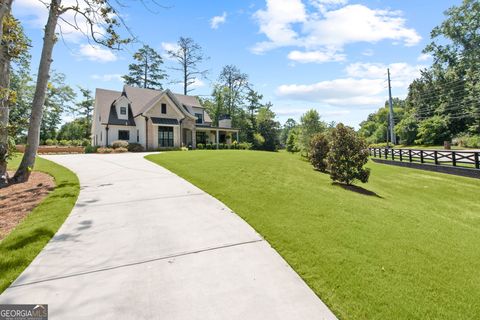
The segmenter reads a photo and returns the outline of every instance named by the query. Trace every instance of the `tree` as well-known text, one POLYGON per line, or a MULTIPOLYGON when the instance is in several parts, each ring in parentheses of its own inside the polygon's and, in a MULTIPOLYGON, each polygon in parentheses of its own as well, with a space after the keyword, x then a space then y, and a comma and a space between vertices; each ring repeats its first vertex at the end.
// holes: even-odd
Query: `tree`
POLYGON ((86 130, 89 128, 88 121, 86 118, 82 117, 66 123, 62 125, 56 137, 57 140, 81 140, 86 138, 85 135, 86 130))
POLYGON ((258 111, 262 106, 261 101, 263 99, 263 95, 252 89, 249 89, 246 97, 247 103, 246 108, 249 113, 253 128, 255 130, 256 125, 255 121, 255 117, 258 111))
POLYGON ((70 104, 75 98, 76 94, 70 86, 65 83, 65 75, 61 73, 53 73, 52 77, 48 84, 47 89, 42 120, 40 130, 40 141, 43 142, 48 139, 55 139, 57 134, 58 127, 62 121, 62 116, 66 111, 74 109, 70 104))
POLYGON ((443 142, 450 139, 451 137, 447 120, 441 116, 436 115, 420 122, 418 130, 418 138, 414 143, 428 145, 443 144, 443 142))
POLYGON ((259 110, 256 121, 258 126, 258 133, 264 138, 264 142, 260 149, 270 151, 276 151, 279 145, 278 134, 280 127, 279 122, 275 121, 275 113, 271 109, 269 105, 261 107, 259 110))
POLYGON ((306 113, 302 115, 300 122, 300 129, 299 144, 300 144, 299 148, 304 154, 304 155, 308 157, 310 146, 310 141, 312 136, 317 133, 322 132, 326 130, 326 124, 320 120, 320 116, 316 110, 312 109, 306 112, 306 113))
POLYGON ((129 65, 129 74, 122 77, 127 85, 145 88, 162 90, 162 86, 161 81, 165 79, 166 75, 161 68, 163 61, 162 57, 154 49, 147 45, 145 45, 137 51, 133 56, 134 60, 138 63, 133 63, 129 65))
POLYGON ((330 169, 330 176, 333 181, 338 181, 350 185, 356 180, 360 180, 363 184, 367 182, 370 174, 370 169, 363 167, 368 161, 369 155, 366 143, 364 139, 359 137, 355 131, 351 128, 347 127, 340 123, 332 132, 332 141, 330 145, 330 150, 328 154, 328 161, 330 169))
POLYGON ((415 141, 418 131, 418 122, 415 118, 413 114, 409 114, 409 115, 403 118, 395 127, 395 131, 396 135, 400 138, 400 143, 407 145, 412 145, 415 141))
POLYGON ((312 164, 314 168, 322 172, 326 172, 328 167, 328 163, 327 159, 328 157, 328 153, 330 149, 330 144, 329 137, 324 133, 317 133, 313 135, 313 136, 310 142, 310 146, 309 159, 312 164))
POLYGON ((62 0, 51 0, 48 6, 49 10, 47 22, 44 31, 43 43, 38 72, 35 91, 32 104, 29 127, 25 151, 20 164, 13 178, 13 182, 23 182, 27 180, 34 165, 40 137, 40 130, 47 88, 50 69, 52 58, 53 48, 57 40, 55 31, 57 26, 58 20, 63 14, 70 12, 76 16, 82 17, 82 21, 76 19, 72 27, 82 30, 85 25, 90 27, 90 32, 88 36, 95 42, 110 48, 118 48, 123 44, 130 42, 130 39, 121 39, 115 29, 121 24, 121 19, 108 0, 84 0, 81 7, 76 1, 70 6, 62 6, 62 0), (97 32, 95 27, 103 26, 104 32, 97 32))
POLYGON ((83 100, 77 103, 74 112, 78 115, 84 119, 85 126, 84 127, 84 138, 90 139, 91 133, 92 117, 94 105, 94 99, 90 90, 85 88, 79 87, 83 98, 83 100))
POLYGON ((294 119, 290 118, 289 117, 283 126, 280 136, 280 144, 283 146, 285 146, 287 142, 290 132, 290 131, 298 126, 297 122, 294 119))
POLYGON ((8 182, 7 167, 7 163, 14 146, 13 139, 10 137, 9 120, 10 105, 15 102, 16 97, 15 92, 10 89, 11 62, 20 58, 27 50, 29 43, 18 20, 16 20, 10 13, 12 0, 2 1, 0 8, 0 38, 1 42, 0 49, 0 187, 5 186, 8 182))
POLYGON ((177 43, 177 48, 167 51, 171 58, 175 59, 180 66, 171 69, 182 72, 182 80, 178 83, 183 83, 184 93, 186 96, 192 89, 188 88, 197 81, 199 77, 204 79, 209 70, 200 70, 199 65, 207 59, 202 50, 201 46, 195 42, 192 38, 188 38, 180 37, 177 43))
POLYGON ((297 152, 299 151, 298 146, 298 129, 296 128, 290 129, 286 143, 286 149, 287 151, 292 153, 297 152))
MULTIPOLYGON (((239 68, 233 65, 227 65, 223 67, 218 79, 218 82, 223 86, 227 88, 226 102, 226 106, 228 114, 234 119, 237 111, 243 104, 245 92, 249 88, 248 81, 248 75, 240 71, 239 68)), ((261 97, 251 96, 250 99, 254 99, 261 100, 261 97)))

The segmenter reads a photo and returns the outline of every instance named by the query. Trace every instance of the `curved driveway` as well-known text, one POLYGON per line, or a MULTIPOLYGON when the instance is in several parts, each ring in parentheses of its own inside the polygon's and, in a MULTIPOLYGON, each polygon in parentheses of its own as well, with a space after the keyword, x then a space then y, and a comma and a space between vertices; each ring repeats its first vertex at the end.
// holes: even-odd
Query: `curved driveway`
POLYGON ((45 157, 73 170, 79 177, 81 184, 80 196, 72 212, 53 239, 14 283, 0 297, 0 303, 48 303, 50 319, 200 319, 204 320, 217 319, 336 319, 331 312, 277 253, 246 223, 219 201, 165 169, 142 158, 145 154, 128 154, 103 155, 58 155, 45 157))

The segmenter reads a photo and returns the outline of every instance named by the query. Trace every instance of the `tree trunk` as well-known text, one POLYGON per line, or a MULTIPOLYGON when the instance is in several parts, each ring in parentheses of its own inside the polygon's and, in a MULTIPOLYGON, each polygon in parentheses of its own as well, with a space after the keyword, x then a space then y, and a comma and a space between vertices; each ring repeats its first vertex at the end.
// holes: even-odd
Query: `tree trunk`
POLYGON ((184 48, 183 52, 184 56, 183 59, 184 83, 184 95, 187 95, 188 87, 188 82, 187 84, 188 78, 187 73, 188 71, 188 67, 187 56, 186 52, 187 48, 184 48))
MULTIPOLYGON (((10 76, 10 59, 8 55, 8 50, 6 45, 0 45, 0 188, 6 186, 8 182, 7 166, 8 146, 8 133, 9 111, 9 98, 10 76)), ((11 9, 12 0, 4 0, 0 5, 0 44, 3 37, 3 26, 4 18, 10 13, 11 9)))
POLYGON ((26 146, 22 160, 18 169, 13 178, 13 182, 22 182, 27 181, 34 166, 37 151, 39 145, 40 129, 46 93, 49 77, 49 73, 52 60, 52 54, 56 39, 55 31, 59 14, 59 8, 61 4, 61 0, 52 0, 50 4, 49 15, 45 30, 43 44, 35 92, 33 100, 26 146))

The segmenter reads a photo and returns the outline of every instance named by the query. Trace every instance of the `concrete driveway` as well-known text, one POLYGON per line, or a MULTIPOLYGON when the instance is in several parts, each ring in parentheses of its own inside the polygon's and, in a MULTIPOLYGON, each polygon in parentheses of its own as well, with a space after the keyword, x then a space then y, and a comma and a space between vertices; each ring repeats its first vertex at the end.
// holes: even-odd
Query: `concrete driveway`
POLYGON ((75 171, 81 180, 81 192, 77 203, 69 217, 52 240, 15 282, 0 297, 0 303, 48 303, 50 319, 223 319, 336 319, 332 313, 278 254, 245 222, 219 201, 165 169, 142 158, 146 154, 123 154, 95 155, 62 155, 45 157, 75 171))

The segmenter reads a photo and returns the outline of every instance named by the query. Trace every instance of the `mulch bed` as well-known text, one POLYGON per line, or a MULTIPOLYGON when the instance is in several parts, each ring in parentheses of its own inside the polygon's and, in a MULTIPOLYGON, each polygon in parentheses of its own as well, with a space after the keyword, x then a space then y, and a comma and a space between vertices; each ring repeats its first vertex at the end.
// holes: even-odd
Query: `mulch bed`
MULTIPOLYGON (((12 184, 4 188, 0 189, 0 240, 6 237, 12 229, 26 217, 48 194, 48 193, 54 189, 55 185, 53 177, 45 173, 39 172, 32 172, 28 181, 24 183, 12 184)), ((13 171, 8 173, 13 176, 13 171)))

